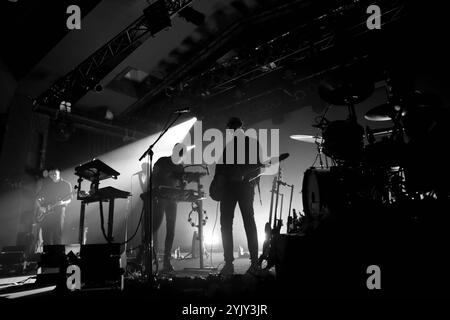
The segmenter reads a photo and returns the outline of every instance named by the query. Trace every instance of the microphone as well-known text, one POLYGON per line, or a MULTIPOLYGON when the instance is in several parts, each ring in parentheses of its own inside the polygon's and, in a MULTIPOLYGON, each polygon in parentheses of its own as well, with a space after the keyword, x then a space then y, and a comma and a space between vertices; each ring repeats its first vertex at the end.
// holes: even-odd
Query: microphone
POLYGON ((188 107, 180 109, 174 111, 173 113, 177 114, 186 113, 190 112, 190 108, 188 107))

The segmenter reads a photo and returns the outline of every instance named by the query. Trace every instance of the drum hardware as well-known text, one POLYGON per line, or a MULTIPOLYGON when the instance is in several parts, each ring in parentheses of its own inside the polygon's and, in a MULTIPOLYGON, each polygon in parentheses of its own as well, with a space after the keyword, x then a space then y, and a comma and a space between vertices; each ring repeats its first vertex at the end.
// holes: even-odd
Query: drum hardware
MULTIPOLYGON (((392 94, 392 88, 389 88, 388 101, 369 110, 364 116, 368 121, 392 121, 393 125, 378 129, 372 129, 368 126, 364 129, 358 123, 355 112, 355 104, 362 101, 364 96, 368 97, 369 90, 359 92, 351 86, 335 80, 335 83, 322 83, 318 90, 322 99, 328 103, 348 106, 348 116, 346 120, 328 121, 323 114, 313 127, 322 130, 318 134, 309 136, 303 135, 292 135, 290 139, 317 144, 319 152, 313 165, 304 173, 302 193, 304 216, 298 219, 295 213, 288 217, 288 233, 298 233, 307 235, 325 222, 332 221, 350 210, 372 205, 395 209, 397 205, 427 198, 440 199, 436 191, 442 190, 443 197, 448 197, 449 187, 443 187, 444 183, 448 184, 448 179, 430 175, 423 165, 427 160, 427 156, 443 144, 433 141, 442 141, 440 137, 444 131, 442 121, 440 129, 433 131, 439 124, 441 119, 437 116, 445 113, 432 108, 439 104, 433 96, 417 92, 409 96, 398 97, 392 94), (316 168, 314 166, 322 150, 333 162, 331 166, 316 168), (357 93, 352 97, 352 90, 357 93), (432 146, 428 147, 430 141, 432 146)), ((447 177, 446 172, 441 177, 447 177)))
POLYGON ((364 145, 363 141, 364 129, 358 124, 355 109, 355 104, 362 102, 370 96, 374 89, 373 82, 368 80, 358 69, 351 67, 349 75, 344 68, 337 74, 323 81, 319 86, 319 95, 325 101, 331 104, 341 106, 347 106, 348 112, 348 118, 345 120, 327 121, 325 117, 328 107, 317 126, 322 130, 323 143, 322 144, 324 154, 329 157, 339 165, 352 165, 359 162, 361 157, 364 145), (355 73, 354 79, 348 76, 355 73))
POLYGON ((287 234, 299 233, 300 232, 304 222, 304 215, 302 215, 299 211, 298 215, 296 209, 292 209, 292 216, 290 213, 288 217, 287 228, 287 234))
POLYGON ((344 76, 342 81, 334 79, 324 81, 319 87, 319 93, 322 99, 330 104, 348 106, 348 118, 344 120, 328 121, 323 114, 313 127, 320 129, 321 133, 314 135, 292 135, 290 139, 316 144, 319 151, 313 166, 304 173, 302 193, 304 216, 300 228, 295 227, 296 216, 288 216, 288 232, 297 232, 308 233, 312 231, 324 221, 336 216, 336 212, 345 212, 355 204, 376 203, 383 206, 389 206, 399 202, 417 199, 439 187, 439 182, 445 179, 432 178, 422 173, 424 158, 430 151, 423 146, 424 137, 428 137, 433 127, 437 122, 432 107, 438 105, 433 96, 416 92, 409 97, 399 97, 392 94, 392 87, 388 93, 388 102, 370 109, 364 116, 368 121, 393 121, 393 126, 378 129, 364 128, 357 123, 355 105, 371 95, 371 84, 365 83, 358 85, 357 81, 348 81, 344 76), (322 161, 319 168, 315 168, 316 161, 321 157, 322 153, 333 160, 332 166, 324 168, 322 161))
POLYGON ((364 136, 367 140, 369 144, 371 144, 375 143, 375 137, 380 136, 384 136, 392 134, 394 132, 394 128, 388 128, 372 129, 368 126, 366 126, 365 132, 365 136, 364 136))
MULTIPOLYGON (((322 144, 316 146, 318 151, 314 162, 313 165, 314 166, 318 159, 319 161, 320 168, 324 168, 323 157, 323 148, 322 144)), ((328 162, 328 160, 326 156, 325 157, 325 167, 327 168, 329 167, 328 162)))
POLYGON ((438 107, 441 103, 439 98, 432 94, 416 91, 408 98, 394 98, 391 95, 388 102, 377 106, 371 109, 365 114, 364 119, 371 121, 393 121, 408 117, 409 113, 426 112, 431 112, 432 108, 438 107))
POLYGON ((399 116, 396 114, 400 114, 401 117, 406 115, 406 111, 404 110, 400 113, 398 112, 402 109, 398 103, 389 102, 375 107, 371 109, 366 113, 364 117, 366 120, 378 122, 391 121, 397 117, 399 116))
MULTIPOLYGON (((203 186, 200 180, 200 178, 210 173, 207 166, 206 167, 207 173, 201 172, 190 172, 186 175, 193 177, 193 182, 196 183, 197 187, 196 193, 202 197, 192 202, 192 209, 188 217, 188 222, 194 227, 198 228, 199 254, 199 268, 185 268, 184 271, 208 272, 217 271, 217 268, 204 266, 204 258, 205 252, 203 231, 203 227, 206 223, 208 218, 206 215, 206 210, 203 209, 203 202, 205 194, 203 190, 203 186), (198 214, 198 223, 196 226, 192 221, 191 214, 195 212, 198 214)), ((206 166, 200 165, 204 168, 206 166)))
POLYGON ((321 220, 323 216, 329 215, 328 199, 331 195, 332 188, 331 183, 329 183, 331 174, 329 169, 323 169, 309 168, 304 174, 302 189, 302 196, 304 213, 306 217, 312 220, 321 220), (329 189, 322 189, 327 188, 329 189))
POLYGON ((389 194, 389 204, 391 204, 407 198, 407 193, 405 181, 405 176, 404 171, 402 167, 392 167, 389 172, 388 190, 389 194))
POLYGON ((327 167, 328 169, 328 160, 326 156, 325 157, 325 164, 324 166, 323 155, 323 144, 324 140, 321 136, 317 135, 314 136, 310 135, 291 135, 290 138, 294 140, 303 142, 312 143, 316 144, 317 148, 317 153, 316 157, 312 166, 315 166, 315 164, 319 159, 319 164, 321 168, 327 167))
MULTIPOLYGON (((188 215, 188 223, 193 227, 199 227, 199 225, 194 222, 193 221, 192 217, 191 217, 193 213, 198 213, 199 208, 198 207, 194 201, 192 204, 192 208, 188 215)), ((208 218, 206 210, 203 210, 203 216, 204 218, 201 223, 205 226, 208 219, 208 218)))

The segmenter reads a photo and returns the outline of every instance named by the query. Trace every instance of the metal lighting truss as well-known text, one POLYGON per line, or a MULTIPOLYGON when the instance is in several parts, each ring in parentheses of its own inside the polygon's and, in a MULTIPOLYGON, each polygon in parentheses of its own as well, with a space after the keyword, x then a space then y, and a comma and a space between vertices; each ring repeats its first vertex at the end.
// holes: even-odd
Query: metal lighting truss
MULTIPOLYGON (((335 35, 332 29, 330 30, 328 21, 332 14, 329 15, 324 15, 297 27, 253 49, 252 52, 245 57, 234 57, 220 65, 216 65, 198 76, 196 76, 184 81, 185 87, 197 87, 200 83, 207 96, 213 96, 229 90, 235 87, 241 83, 247 83, 261 77, 285 67, 286 62, 292 60, 298 62, 307 58, 311 55, 327 50, 335 46, 335 35), (299 41, 299 36, 305 34, 303 30, 310 30, 314 24, 321 35, 315 39, 307 39, 304 41, 299 41)), ((395 21, 404 15, 404 6, 398 4, 383 12, 382 18, 382 25, 385 26, 395 21)), ((359 37, 369 32, 366 26, 366 19, 346 30, 355 38, 359 37)), ((333 14, 343 14, 350 8, 346 7, 341 7, 332 11, 333 14)))
MULTIPOLYGON (((64 76, 60 78, 48 89, 36 99, 36 110, 39 111, 39 105, 43 105, 51 107, 57 107, 62 100, 69 101, 73 104, 93 88, 125 58, 152 35, 149 22, 146 15, 142 15, 125 29, 91 55, 74 69, 64 76)), ((158 0, 163 2, 171 19, 180 11, 191 3, 191 0, 158 0)))

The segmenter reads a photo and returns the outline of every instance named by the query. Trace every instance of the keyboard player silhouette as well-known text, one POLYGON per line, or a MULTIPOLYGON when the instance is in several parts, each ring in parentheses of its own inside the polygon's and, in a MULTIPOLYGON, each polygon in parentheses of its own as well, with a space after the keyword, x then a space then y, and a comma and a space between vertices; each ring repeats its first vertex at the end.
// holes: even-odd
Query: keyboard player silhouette
MULTIPOLYGON (((185 147, 181 144, 176 144, 172 151, 172 156, 162 157, 157 160, 153 168, 152 184, 153 186, 153 208, 152 212, 153 218, 153 240, 154 248, 158 249, 157 232, 161 225, 164 215, 166 219, 166 233, 164 249, 163 267, 161 272, 173 272, 174 270, 170 262, 173 243, 175 234, 175 230, 177 211, 177 200, 174 193, 184 187, 185 183, 183 180, 184 173, 184 168, 182 164, 185 147)), ((147 187, 146 169, 139 174, 139 180, 143 193, 141 197, 145 202, 148 198, 145 194, 147 187)))

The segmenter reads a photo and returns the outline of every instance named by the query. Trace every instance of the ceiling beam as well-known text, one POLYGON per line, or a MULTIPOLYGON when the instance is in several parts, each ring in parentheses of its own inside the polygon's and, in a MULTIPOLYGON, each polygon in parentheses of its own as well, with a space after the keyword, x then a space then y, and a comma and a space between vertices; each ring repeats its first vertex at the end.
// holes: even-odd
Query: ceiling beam
POLYGON ((93 88, 131 53, 151 36, 159 32, 169 24, 170 26, 170 21, 162 21, 158 26, 152 23, 160 23, 161 18, 154 19, 161 16, 161 10, 166 10, 166 12, 171 19, 181 10, 191 3, 191 0, 177 0, 173 1, 165 0, 157 0, 144 10, 145 13, 132 23, 126 28, 82 62, 74 69, 64 76, 60 78, 48 89, 36 99, 39 104, 58 108, 60 101, 70 101, 72 105, 93 88))

